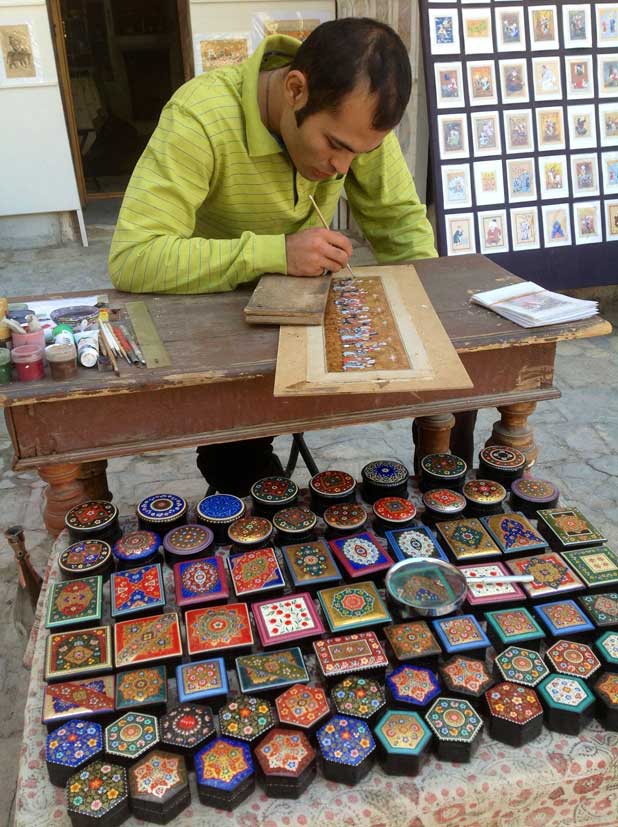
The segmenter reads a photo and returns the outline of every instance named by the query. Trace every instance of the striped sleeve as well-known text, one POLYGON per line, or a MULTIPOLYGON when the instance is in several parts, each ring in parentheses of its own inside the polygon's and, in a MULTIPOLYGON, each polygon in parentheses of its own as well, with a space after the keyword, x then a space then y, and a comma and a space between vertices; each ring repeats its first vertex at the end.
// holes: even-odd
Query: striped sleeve
POLYGON ((207 239, 194 236, 198 211, 208 196, 215 160, 211 144, 206 131, 196 117, 172 100, 163 110, 159 123, 133 173, 123 201, 112 243, 109 260, 110 279, 117 289, 130 292, 149 292, 186 294, 231 291, 240 283, 251 281, 265 272, 286 272, 285 235, 257 235, 248 231, 233 239, 207 239))
POLYGON ((437 257, 432 228, 426 216, 426 208, 419 200, 414 183, 402 153, 396 135, 391 131, 377 150, 357 157, 354 161, 346 178, 345 187, 353 214, 372 247, 378 262, 383 263, 405 260, 437 257))

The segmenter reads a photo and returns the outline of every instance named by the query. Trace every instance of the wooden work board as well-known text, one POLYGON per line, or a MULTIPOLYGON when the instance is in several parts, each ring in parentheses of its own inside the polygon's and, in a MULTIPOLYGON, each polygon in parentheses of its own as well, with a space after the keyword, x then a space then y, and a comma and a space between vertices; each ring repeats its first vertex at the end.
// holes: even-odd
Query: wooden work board
POLYGON ((319 327, 281 327, 274 390, 274 396, 283 396, 346 393, 373 393, 470 388, 473 384, 431 303, 412 264, 357 268, 354 279, 348 276, 333 277, 328 296, 324 325, 319 327))
POLYGON ((245 320, 250 324, 307 325, 322 325, 330 284, 330 277, 294 277, 282 275, 264 275, 260 280, 244 310, 245 320))

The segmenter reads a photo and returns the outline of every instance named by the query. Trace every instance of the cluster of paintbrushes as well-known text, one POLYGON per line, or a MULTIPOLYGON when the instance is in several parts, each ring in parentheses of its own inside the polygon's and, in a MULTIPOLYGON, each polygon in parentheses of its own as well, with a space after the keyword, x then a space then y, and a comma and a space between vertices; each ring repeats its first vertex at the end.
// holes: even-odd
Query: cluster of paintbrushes
POLYGON ((98 320, 100 351, 107 356, 115 374, 119 376, 118 362, 124 358, 130 366, 146 366, 146 362, 138 345, 126 326, 120 323, 113 324, 100 316, 98 320))

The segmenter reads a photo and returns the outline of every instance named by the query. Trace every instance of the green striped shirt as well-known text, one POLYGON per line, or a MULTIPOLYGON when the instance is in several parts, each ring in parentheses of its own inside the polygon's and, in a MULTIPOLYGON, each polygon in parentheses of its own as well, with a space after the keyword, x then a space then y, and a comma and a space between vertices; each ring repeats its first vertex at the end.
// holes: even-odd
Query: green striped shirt
POLYGON ((432 231, 394 133, 390 132, 379 148, 354 160, 347 175, 317 183, 305 179, 295 171, 286 153, 261 120, 257 95, 259 71, 288 64, 300 45, 295 39, 277 35, 268 37, 245 63, 205 73, 182 86, 163 109, 159 122, 134 171, 125 195, 111 246, 109 265, 111 280, 118 289, 132 292, 197 293, 228 291, 267 272, 287 272, 285 236, 320 224, 308 196, 313 195, 329 222, 333 216, 344 185, 353 214, 381 262, 436 256, 432 231))

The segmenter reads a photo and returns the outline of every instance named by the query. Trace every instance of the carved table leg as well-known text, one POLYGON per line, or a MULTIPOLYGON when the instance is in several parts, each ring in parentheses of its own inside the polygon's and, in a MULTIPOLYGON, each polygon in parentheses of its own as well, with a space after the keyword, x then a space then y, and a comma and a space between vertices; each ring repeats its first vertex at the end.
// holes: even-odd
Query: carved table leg
POLYGON ((107 460, 102 460, 90 462, 82 463, 78 475, 78 479, 82 486, 85 494, 85 499, 97 499, 111 501, 113 496, 108 487, 106 471, 108 465, 107 460))
POLYGON ((526 455, 528 461, 527 465, 528 469, 535 464, 538 456, 538 448, 534 440, 533 432, 528 423, 528 418, 534 411, 536 407, 536 402, 527 402, 503 406, 498 408, 502 418, 494 423, 491 437, 486 441, 486 446, 495 445, 502 445, 518 449, 526 455))
POLYGON ((449 453, 451 431, 456 419, 452 413, 420 417, 415 419, 417 430, 416 448, 414 458, 414 472, 418 475, 420 462, 424 456, 434 453, 449 453))
POLYGON ((45 465, 38 469, 39 476, 48 484, 44 514, 44 522, 49 533, 56 537, 64 528, 64 519, 68 510, 88 498, 79 477, 81 465, 77 463, 64 463, 66 464, 45 465))

